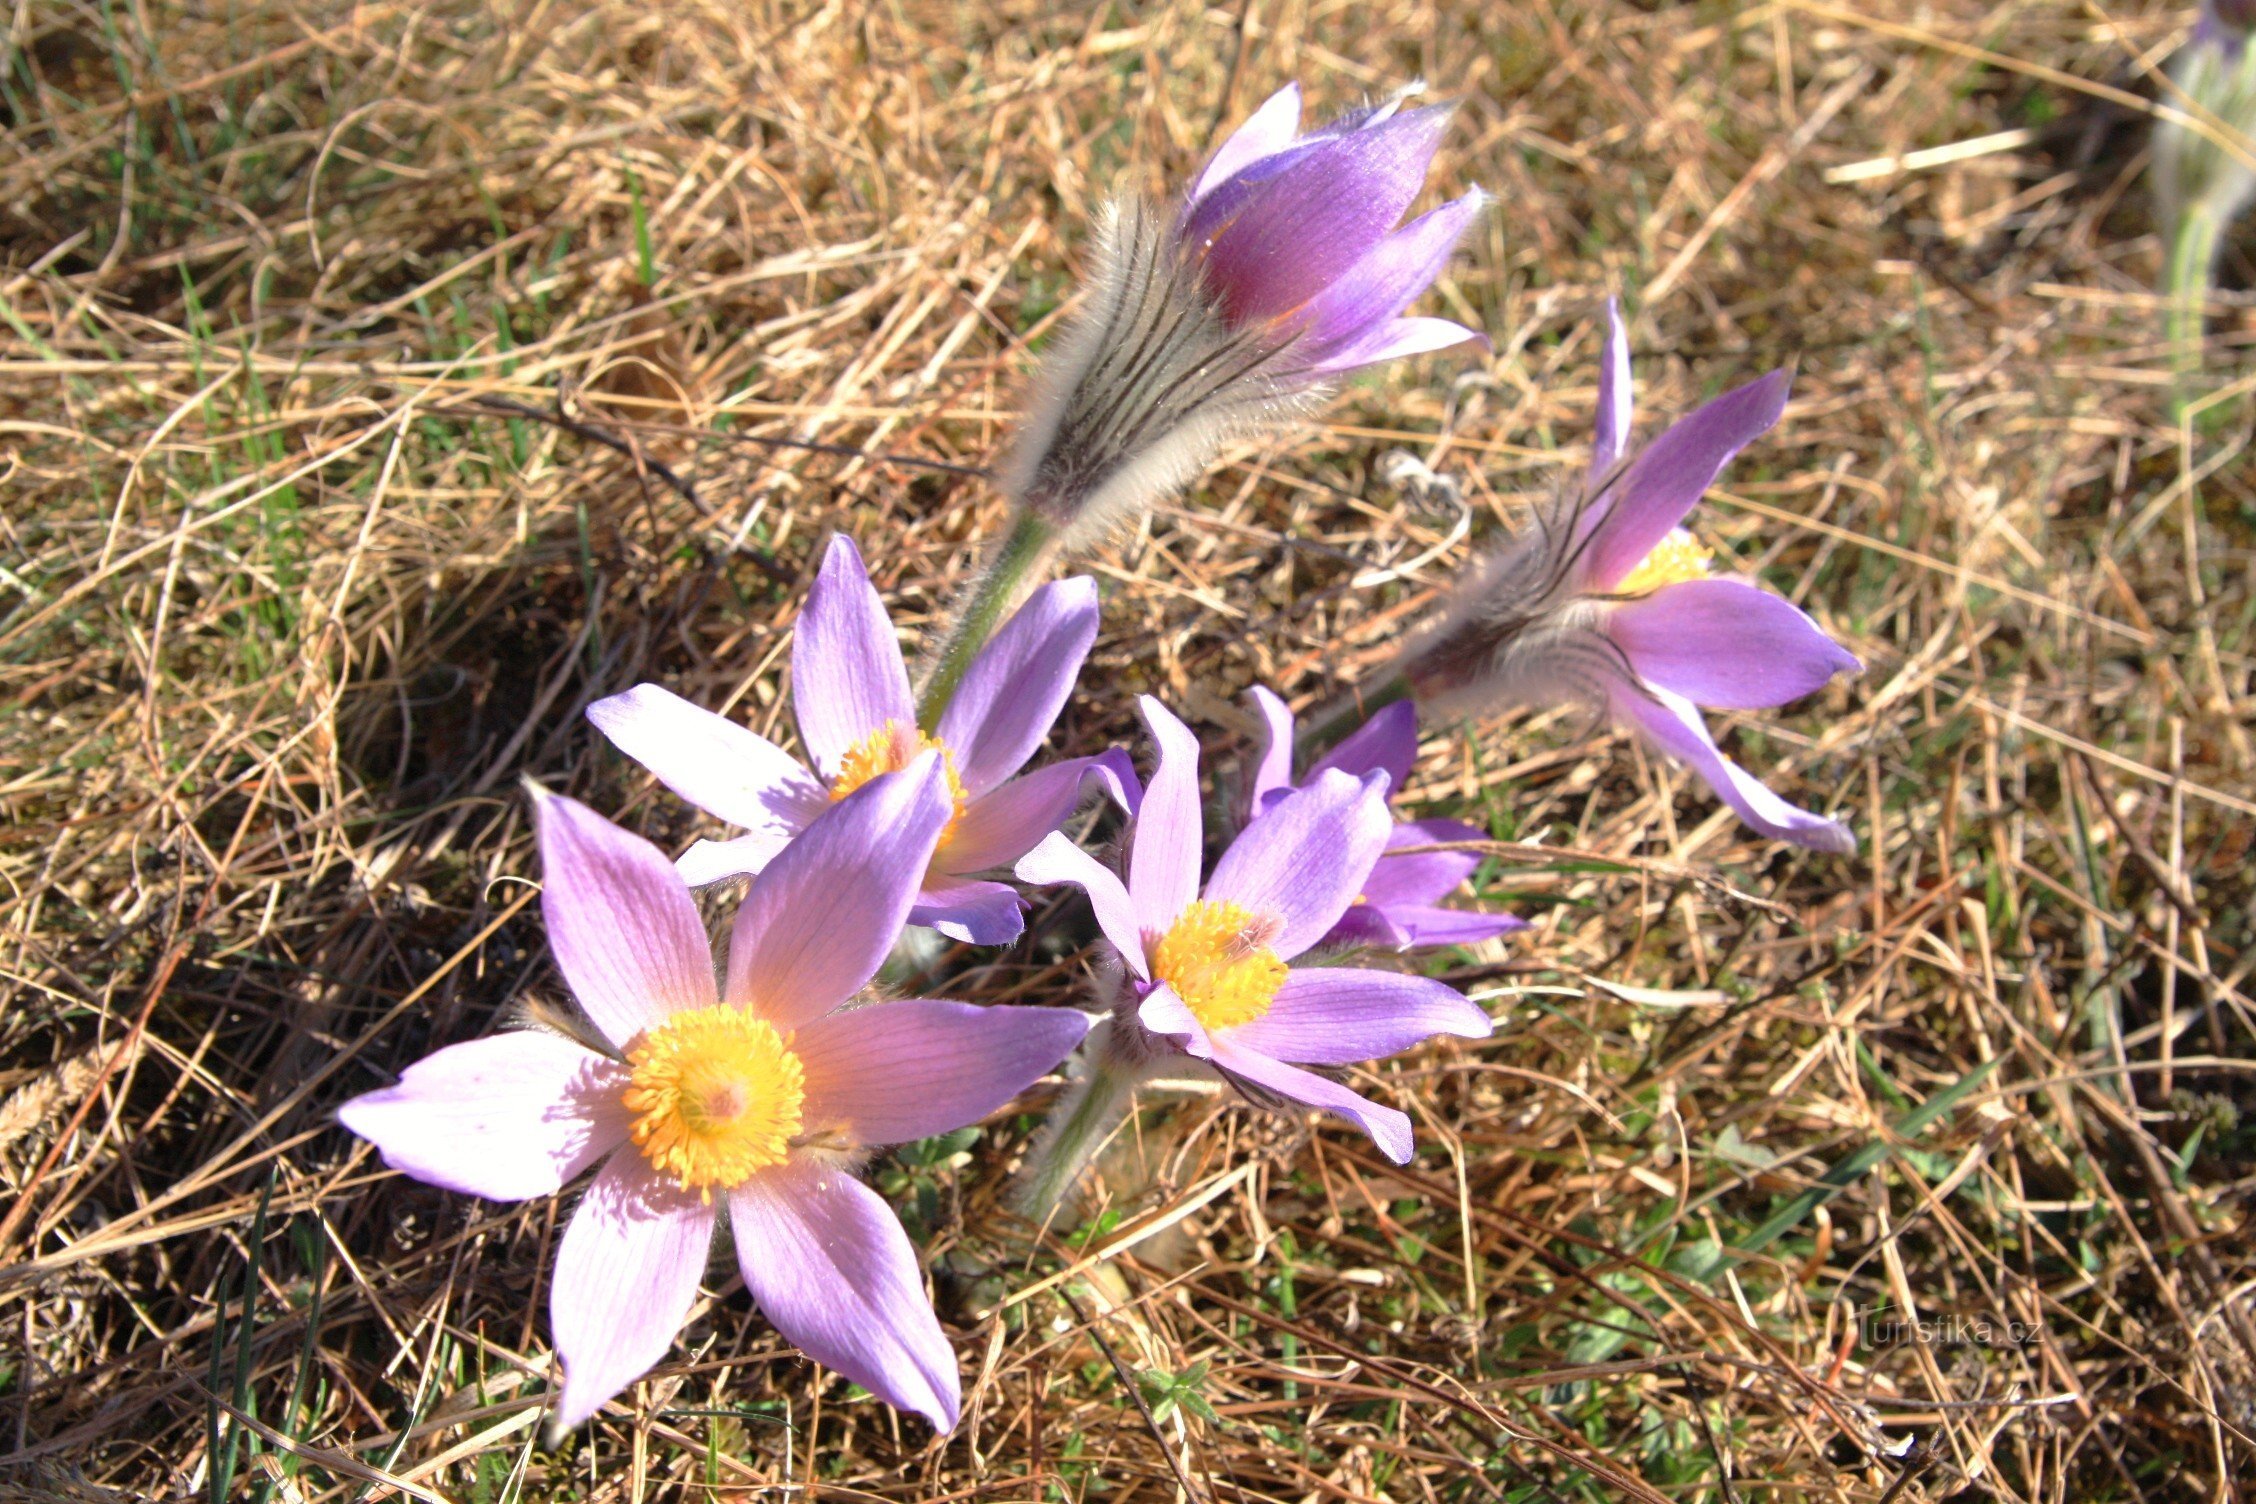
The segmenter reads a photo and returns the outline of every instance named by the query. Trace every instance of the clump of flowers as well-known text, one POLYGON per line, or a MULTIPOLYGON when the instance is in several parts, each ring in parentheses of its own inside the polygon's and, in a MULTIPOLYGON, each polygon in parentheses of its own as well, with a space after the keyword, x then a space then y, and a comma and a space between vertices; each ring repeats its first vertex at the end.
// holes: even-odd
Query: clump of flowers
POLYGON ((1514 704, 1586 702, 1688 764, 1748 823, 1773 838, 1828 852, 1852 852, 1856 842, 1844 824, 1787 803, 1715 747, 1699 708, 1773 708, 1806 695, 1861 664, 1792 603, 1747 581, 1714 576, 1712 555, 1681 522, 1735 453, 1778 421, 1785 405, 1789 376, 1778 370, 1711 401, 1632 454, 1624 452, 1631 419, 1628 346, 1618 311, 1610 305, 1592 464, 1581 491, 1472 567, 1435 624, 1409 649, 1399 672, 1423 712, 1438 716, 1514 704))
POLYGON ((942 759, 926 753, 902 771, 873 780, 812 824, 766 866, 737 911, 722 985, 690 889, 657 849, 564 797, 537 797, 545 925, 558 966, 604 1050, 544 1031, 510 1032, 447 1047, 411 1066, 396 1085, 348 1101, 339 1116, 395 1169, 446 1189, 508 1202, 551 1194, 596 1167, 559 1245, 551 1287, 550 1326, 565 1369, 555 1428, 576 1427, 661 1358, 695 1302, 715 1230, 725 1215, 746 1289, 773 1325, 805 1353, 945 1432, 957 1423, 961 1394, 954 1353, 925 1295, 914 1251, 893 1212, 854 1172, 873 1149, 976 1124, 1059 1063, 1086 1032, 1088 1018, 1070 1010, 911 1000, 850 1007, 894 944, 953 804, 942 759))

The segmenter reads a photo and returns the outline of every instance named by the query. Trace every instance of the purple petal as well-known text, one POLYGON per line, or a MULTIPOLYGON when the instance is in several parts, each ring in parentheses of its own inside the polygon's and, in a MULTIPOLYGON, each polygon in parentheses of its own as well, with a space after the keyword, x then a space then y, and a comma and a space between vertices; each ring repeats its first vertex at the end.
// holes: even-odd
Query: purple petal
POLYGON ((352 1132, 375 1145, 387 1166, 428 1184, 493 1200, 512 1201, 552 1194, 626 1139, 631 1117, 618 1100, 628 1081, 625 1068, 559 1036, 527 1031, 501 1034, 444 1048, 408 1067, 396 1085, 356 1097, 338 1109, 339 1120, 352 1132))
POLYGON ((654 1174, 634 1150, 615 1153, 592 1183, 572 1217, 559 1247, 551 1288, 550 1323, 565 1372, 555 1423, 567 1429, 581 1424, 664 1356, 691 1309, 709 1256, 716 1208, 654 1174))
POLYGON ((1230 1041, 1216 1040, 1212 1062, 1232 1076, 1240 1077, 1279 1095, 1349 1118, 1365 1131, 1388 1158, 1397 1164, 1408 1163, 1413 1151, 1412 1127, 1405 1113, 1370 1102, 1342 1084, 1274 1060, 1254 1050, 1240 1048, 1230 1041))
POLYGON ((1788 600, 1735 579, 1707 579, 1669 585, 1610 610, 1606 631, 1641 678, 1704 705, 1726 708, 1765 708, 1781 705, 1819 689, 1836 674, 1860 672, 1861 663, 1788 600))
POLYGON ((1315 377, 1334 375, 1380 363, 1429 353, 1471 341, 1489 346, 1488 336, 1449 320, 1429 316, 1392 319, 1353 343, 1335 347, 1305 368, 1315 377))
POLYGON ((1195 254, 1203 252, 1208 283, 1233 322, 1248 323, 1277 318, 1300 309, 1379 246, 1420 192, 1428 166, 1448 123, 1449 107, 1436 106, 1402 113, 1385 122, 1301 147, 1281 169, 1267 174, 1242 173, 1214 189, 1189 216, 1182 235, 1195 254))
POLYGON ((731 824, 772 837, 777 848, 826 807, 826 789, 788 754, 751 730, 695 705, 654 684, 644 684, 591 705, 586 715, 618 749, 645 767, 679 798, 731 824))
POLYGON ((1402 934, 1402 949, 1475 945, 1499 935, 1527 928, 1528 921, 1513 915, 1460 910, 1426 904, 1400 902, 1386 905, 1387 920, 1402 934))
POLYGON ((1494 1027, 1484 1011, 1454 989, 1428 978, 1360 968, 1297 968, 1291 972, 1265 1015, 1227 1032, 1228 1044, 1294 1063, 1335 1066, 1388 1057, 1440 1033, 1475 1039, 1488 1037, 1494 1027))
POLYGON ((543 867, 542 909, 549 946, 574 997, 605 1037, 622 1048, 650 1025, 678 1010, 710 1006, 716 1001, 711 948, 693 899, 674 866, 650 843, 617 827, 578 802, 542 791, 535 796, 537 836, 543 867))
POLYGON ((1476 190, 1422 216, 1389 235, 1309 303, 1310 322, 1304 335, 1309 356, 1319 361, 1334 352, 1362 344, 1389 325, 1442 274, 1462 236, 1486 201, 1486 195, 1476 190))
POLYGON ((755 879, 738 912, 730 947, 725 998, 735 1006, 748 1006, 779 1029, 793 1029, 841 1004, 869 982, 899 936, 952 805, 939 755, 927 751, 906 769, 873 779, 817 820, 755 879))
POLYGON ((1311 769, 1308 781, 1332 768, 1358 778, 1375 770, 1388 774, 1390 792, 1402 789, 1416 760, 1418 744, 1415 702, 1405 698, 1381 707, 1369 716, 1356 731, 1344 739, 1311 769))
POLYGON ((676 869, 684 883, 693 888, 701 888, 717 883, 755 875, 763 870, 795 836, 761 832, 722 841, 698 839, 676 862, 676 869))
POLYGON ((1284 701, 1265 687, 1255 685, 1247 694, 1263 723, 1267 741, 1256 765, 1248 797, 1248 818, 1266 809, 1272 794, 1280 794, 1293 786, 1291 774, 1294 749, 1294 715, 1284 701))
POLYGON ((1271 96, 1219 146, 1195 182, 1185 212, 1226 181, 1253 163, 1291 146, 1298 127, 1302 103, 1300 85, 1296 82, 1286 85, 1271 96))
POLYGON ((1159 984, 1138 1002, 1137 1019, 1150 1033, 1167 1039, 1195 1058, 1211 1059, 1214 1047, 1213 1038, 1181 998, 1167 984, 1159 984))
MULTIPOLYGON (((1209 900, 1236 903, 1281 925, 1270 947, 1286 961, 1315 943, 1330 929, 1362 890, 1392 828, 1385 806, 1386 777, 1376 772, 1360 780, 1335 770, 1323 773, 1277 803, 1245 828, 1222 856, 1204 892, 1209 900)), ((1166 928, 1146 920, 1146 929, 1166 928)))
POLYGON ((1132 900, 1119 877, 1059 832, 1048 836, 1015 865, 1015 874, 1020 881, 1035 886, 1066 884, 1078 886, 1087 894, 1101 929, 1138 978, 1149 978, 1144 943, 1132 900))
POLYGON ((1642 727, 1662 748, 1685 761, 1750 825, 1775 839, 1826 852, 1853 855, 1857 842, 1845 825, 1787 803, 1721 753, 1712 741, 1696 706, 1669 690, 1653 687, 1644 695, 1627 686, 1614 690, 1610 700, 1616 718, 1642 727))
POLYGON ((1066 701, 1097 632, 1099 608, 1095 581, 1085 576, 1050 583, 1037 590, 973 659, 940 721, 937 736, 953 752, 965 790, 976 799, 1016 772, 1043 741, 1066 701))
POLYGON ((1598 378, 1597 408, 1594 423, 1588 489, 1594 495, 1605 475, 1620 457, 1632 426, 1632 387, 1628 342, 1617 299, 1609 298, 1606 305, 1607 329, 1598 378))
POLYGON ((793 706, 811 759, 824 778, 835 778, 843 754, 891 722, 914 728, 916 717, 905 665, 895 633, 850 537, 835 534, 798 621, 790 654, 793 706))
POLYGON ((1783 412, 1790 381, 1787 371, 1775 371, 1711 401, 1667 429, 1633 459, 1593 524, 1594 535, 1583 563, 1583 584, 1590 593, 1609 592, 1634 570, 1682 520, 1740 448, 1776 424, 1783 412))
POLYGON ((1088 1031, 1089 1017, 1064 1008, 971 1005, 959 1002, 919 999, 849 1009, 810 1023, 795 1033, 793 1047, 806 1072, 805 1122, 810 1132, 837 1130, 852 1144, 872 1146, 910 1142, 981 1122, 1062 1062, 1088 1031))
POLYGON ((937 853, 936 863, 947 872, 974 872, 1009 866, 1069 816, 1091 786, 1101 788, 1125 808, 1132 806, 1128 791, 1136 782, 1132 763, 1124 751, 1116 749, 1095 756, 1064 760, 1009 781, 970 803, 961 823, 937 853))
POLYGON ((1391 905, 1368 902, 1358 902, 1351 905, 1312 950, 1333 950, 1356 948, 1403 950, 1411 945, 1410 931, 1395 921, 1391 905))
POLYGON ((1003 945, 1015 940, 1024 930, 1023 901, 1015 889, 1002 882, 929 875, 908 915, 907 924, 929 927, 962 944, 1003 945))
POLYGON ((1369 903, 1390 906, 1400 902, 1430 903, 1452 893, 1480 865, 1481 857, 1473 852, 1421 852, 1409 855, 1393 854, 1401 848, 1489 838, 1486 832, 1458 821, 1437 820, 1398 823, 1389 833, 1386 847, 1360 892, 1369 903))
POLYGON ((1157 748, 1157 767, 1144 793, 1131 839, 1127 880, 1139 932, 1163 933, 1198 895, 1203 852, 1203 824, 1198 783, 1198 744, 1191 731, 1156 699, 1146 694, 1137 702, 1157 748))
POLYGON ((921 1414, 940 1432, 952 1430, 960 1414, 960 1386, 954 1353, 924 1291, 914 1251, 894 1213, 876 1193, 844 1171, 794 1163, 760 1174, 729 1193, 729 1204, 740 1269, 754 1300, 778 1331, 802 1351, 894 1406, 921 1414))

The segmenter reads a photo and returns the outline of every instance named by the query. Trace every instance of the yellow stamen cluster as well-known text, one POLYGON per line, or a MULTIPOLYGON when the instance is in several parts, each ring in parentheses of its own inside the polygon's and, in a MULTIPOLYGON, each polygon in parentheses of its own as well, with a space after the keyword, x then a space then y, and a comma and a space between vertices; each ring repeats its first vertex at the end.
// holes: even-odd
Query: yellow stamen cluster
POLYGON ((1641 595, 1665 586, 1707 578, 1712 553, 1681 527, 1671 531, 1634 570, 1615 587, 1616 594, 1641 595))
POLYGON ((1206 1029, 1216 1031, 1251 1023, 1266 1014, 1287 975, 1287 968, 1268 943, 1275 933, 1274 925, 1233 902, 1195 900, 1158 941, 1151 958, 1155 978, 1169 985, 1206 1029))
POLYGON ((803 1066, 784 1035, 746 1010, 723 1006, 676 1013, 646 1032, 626 1054, 632 1077, 620 1100, 635 1117, 631 1136, 650 1166, 710 1201, 713 1187, 734 1188, 758 1170, 783 1163, 801 1126, 805 1084, 803 1066))
POLYGON ((945 743, 915 727, 888 719, 881 728, 843 754, 828 797, 834 802, 842 800, 878 776, 903 769, 925 750, 937 750, 941 756, 945 780, 954 805, 952 815, 939 840, 943 846, 951 838, 964 816, 968 801, 952 751, 945 743))

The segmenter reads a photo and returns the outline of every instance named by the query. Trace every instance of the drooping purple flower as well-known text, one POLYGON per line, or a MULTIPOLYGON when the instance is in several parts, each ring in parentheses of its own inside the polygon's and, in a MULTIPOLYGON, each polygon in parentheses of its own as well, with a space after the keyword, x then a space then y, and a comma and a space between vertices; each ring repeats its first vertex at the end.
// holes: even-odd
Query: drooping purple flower
POLYGON ((1050 527, 1068 535, 1097 531, 1191 479, 1224 444, 1305 411, 1332 380, 1356 368, 1483 338, 1448 319, 1403 315, 1439 276, 1485 198, 1476 190, 1404 224, 1448 123, 1447 107, 1401 110, 1398 101, 1348 114, 1306 134, 1299 133, 1300 89, 1293 84, 1276 93, 1218 148, 1173 214, 1133 198, 1111 206, 1101 227, 1088 306, 1044 369, 1030 417, 1004 481, 1006 491, 1050 527))
POLYGON ((1825 851, 1852 852, 1856 841, 1843 824, 1790 805, 1719 751, 1698 708, 1769 708, 1803 697, 1860 662, 1789 601, 1746 581, 1709 577, 1709 554, 1680 525, 1735 452, 1775 424, 1784 409, 1789 375, 1779 370, 1717 398, 1625 458, 1631 411, 1627 339, 1611 302, 1589 481, 1578 496, 1473 568, 1437 625, 1410 648, 1402 665, 1420 704, 1442 715, 1486 704, 1579 701, 1595 704, 1689 765, 1751 825, 1774 838, 1825 851))
POLYGON ((1060 1062, 1083 1037, 1088 1019, 1073 1011, 915 1000, 842 1008, 868 984, 898 935, 951 804, 937 757, 865 786, 800 835, 753 883, 736 917, 724 984, 718 987, 707 934, 685 883, 659 850, 569 799, 543 794, 537 806, 545 923, 559 970, 608 1051, 544 1032, 510 1032, 447 1047, 411 1066, 396 1085, 347 1102, 339 1118, 398 1171, 450 1190, 507 1202, 548 1195, 600 1165, 561 1238, 551 1289, 551 1329, 565 1369, 555 1426, 576 1427, 663 1357, 695 1300, 717 1224, 726 1215, 745 1285, 775 1328, 809 1355, 945 1432, 961 1410, 957 1362, 924 1292, 913 1249, 892 1210, 853 1173, 872 1146, 911 1141, 980 1121, 1060 1062))
POLYGON ((616 745, 687 802, 750 833, 726 841, 698 841, 679 861, 684 879, 699 886, 757 872, 831 804, 927 750, 939 751, 954 804, 909 921, 977 945, 1007 943, 1022 931, 1021 901, 1011 885, 974 875, 1007 868, 1071 813, 1089 782, 1106 789, 1125 808, 1133 807, 1133 767, 1122 751, 1067 759, 1021 774, 1063 707, 1097 630, 1098 602, 1093 580, 1078 576, 1039 588, 975 657, 933 734, 921 733, 899 643, 853 542, 842 534, 833 539, 797 626, 791 653, 793 704, 813 770, 753 731, 648 683, 591 705, 588 718, 616 745))
POLYGON ((1159 754, 1130 837, 1126 882, 1058 832, 1018 862, 1017 875, 1030 884, 1076 884, 1088 894, 1100 927, 1125 966, 1124 992, 1111 1022, 1117 1054, 1123 1032, 1205 1063, 1257 1101, 1281 1099, 1337 1113, 1357 1123, 1393 1161, 1407 1162, 1413 1144, 1408 1118, 1302 1066, 1341 1066, 1391 1055, 1438 1033, 1481 1039, 1492 1031, 1488 1016, 1458 992, 1432 979, 1369 969, 1288 965, 1328 936, 1365 886, 1388 841, 1387 773, 1325 770, 1279 800, 1235 838, 1201 888, 1202 829, 1196 740, 1180 720, 1148 695, 1139 704, 1159 754))
MULTIPOLYGON (((1480 856, 1467 852, 1423 851, 1398 854, 1408 848, 1488 839, 1485 830, 1447 818, 1394 822, 1382 854, 1350 907, 1318 944, 1322 947, 1361 945, 1406 949, 1471 944, 1527 926, 1522 918, 1451 909, 1440 904, 1478 868, 1480 856)), ((1269 689, 1257 685, 1250 693, 1269 738, 1255 769, 1249 795, 1249 813, 1257 820, 1293 792, 1334 769, 1359 778, 1376 770, 1387 774, 1389 793, 1402 787, 1417 758, 1416 707, 1402 700, 1382 708, 1317 762, 1299 783, 1291 778, 1295 722, 1291 709, 1269 689)))

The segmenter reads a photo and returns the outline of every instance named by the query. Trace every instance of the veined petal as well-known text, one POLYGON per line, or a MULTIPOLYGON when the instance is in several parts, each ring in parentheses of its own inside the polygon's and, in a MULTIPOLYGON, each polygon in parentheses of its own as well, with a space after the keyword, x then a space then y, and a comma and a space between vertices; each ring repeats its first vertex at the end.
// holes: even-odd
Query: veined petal
POLYGON ((1010 866, 1068 816, 1092 786, 1101 788, 1125 809, 1133 811, 1134 769, 1124 750, 1113 749, 1101 754, 1056 762, 1004 783, 970 803, 958 828, 937 852, 936 863, 950 873, 982 871, 1010 866))
POLYGON ((651 1171, 638 1153, 630 1150, 612 1155, 574 1212, 559 1247, 551 1288, 550 1323, 565 1374, 555 1422, 566 1429, 578 1426, 663 1357, 689 1313, 708 1259, 716 1209, 651 1171))
POLYGON ((1490 913, 1409 902, 1391 902, 1384 907, 1387 919, 1403 936, 1403 949, 1474 945, 1497 936, 1529 927, 1528 921, 1511 914, 1490 913))
POLYGON ((849 1009, 812 1022, 795 1033, 793 1048, 806 1072, 805 1122, 809 1131, 837 1130, 854 1144, 873 1146, 906 1143, 980 1122, 1061 1063, 1087 1033, 1089 1016, 1064 1008, 974 1005, 951 1001, 916 999, 849 1009))
POLYGON ((1068 697, 1097 632, 1099 607, 1095 581, 1081 576, 1046 584, 1036 591, 973 659, 939 723, 937 736, 955 755, 959 775, 968 794, 976 799, 1016 772, 1043 741, 1068 697))
POLYGON ((353 1133, 375 1145, 388 1167, 443 1189, 505 1202, 553 1194, 628 1137, 629 1115, 618 1099, 628 1082, 625 1068, 559 1036, 527 1031, 501 1034, 446 1047, 409 1066, 395 1085, 356 1097, 338 1109, 339 1120, 353 1133))
POLYGON ((779 845, 821 812, 826 802, 826 789, 789 754, 752 731, 653 684, 643 684, 589 706, 587 717, 619 750, 645 767, 679 798, 731 824, 774 837, 779 845))
POLYGON ((1285 702, 1265 686, 1253 686, 1247 695, 1263 722, 1267 740, 1256 764, 1248 797, 1248 817, 1258 816, 1267 806, 1272 794, 1280 794, 1293 786, 1292 769, 1294 750, 1295 718, 1285 702))
POLYGON ((1765 708, 1781 705, 1819 689, 1836 674, 1861 671, 1859 660, 1822 631, 1805 613, 1784 598, 1735 579, 1705 579, 1669 585, 1609 610, 1606 630, 1642 679, 1705 705, 1726 708, 1765 708))
POLYGON ((1256 1051, 1219 1039, 1214 1042, 1213 1063, 1229 1075, 1239 1077, 1280 1096, 1347 1117, 1366 1132, 1384 1155, 1397 1164, 1408 1163, 1414 1148, 1409 1118, 1399 1111, 1370 1102, 1344 1085, 1273 1059, 1256 1051))
POLYGON ((1454 989, 1428 978, 1360 968, 1294 968, 1264 1016, 1228 1032, 1228 1043, 1281 1061, 1333 1066, 1386 1058, 1439 1034, 1478 1039, 1488 1037, 1494 1025, 1480 1008, 1454 989))
POLYGON ((674 867, 655 847, 568 798, 541 791, 535 797, 537 837, 543 864, 542 908, 549 946, 576 1000, 606 1037, 622 1048, 646 1028, 678 1010, 710 1006, 716 1001, 711 948, 693 899, 674 867))
POLYGON ((1591 594, 1612 591, 1678 525, 1740 448, 1778 423, 1785 405, 1791 377, 1780 369, 1710 401, 1651 441, 1630 463, 1608 499, 1595 504, 1591 541, 1582 565, 1582 584, 1591 594))
POLYGON ((1390 905, 1371 902, 1358 902, 1351 905, 1312 950, 1359 948, 1402 950, 1411 946, 1409 930, 1396 922, 1390 905))
POLYGON ((1309 780, 1331 768, 1359 778, 1375 770, 1387 773, 1390 792, 1401 790, 1417 760, 1417 719, 1414 701, 1402 698, 1373 712, 1356 731, 1340 742, 1310 770, 1309 780))
POLYGON ((1203 824, 1198 783, 1198 746, 1194 734, 1156 698, 1139 696, 1139 709, 1157 747, 1157 764, 1143 797, 1132 835, 1128 867, 1128 886, 1140 932, 1163 933, 1198 895, 1203 851, 1203 824))
POLYGON ((907 924, 929 927, 955 941, 980 945, 1004 945, 1014 940, 1024 931, 1023 902, 1014 887, 1001 882, 929 874, 907 917, 907 924))
POLYGON ((1088 896, 1101 930, 1132 971, 1141 979, 1149 976, 1142 932, 1137 922, 1134 904, 1119 877, 1059 831, 1048 836, 1016 864, 1015 874, 1020 881, 1035 886, 1069 884, 1080 887, 1088 896))
POLYGON ((899 936, 952 805, 938 753, 925 752, 906 769, 874 778, 811 825, 756 877, 736 916, 728 963, 726 999, 735 1006, 747 1006, 778 1029, 790 1030, 842 1004, 869 982, 899 936))
POLYGON ((1310 322, 1303 336, 1311 358, 1319 362, 1336 351, 1361 344, 1394 320, 1442 274, 1461 238, 1486 201, 1486 195, 1477 189, 1426 214, 1388 235, 1371 251, 1309 302, 1310 322))
MULTIPOLYGON (((1315 943, 1333 926, 1362 889, 1385 844, 1391 825, 1385 806, 1386 776, 1375 772, 1360 780, 1333 769, 1315 777, 1247 825, 1223 855, 1204 891, 1208 900, 1237 903, 1255 914, 1271 917, 1281 926, 1269 944, 1278 957, 1287 961, 1315 943)), ((1162 930, 1167 926, 1146 922, 1146 928, 1162 930)))
POLYGON ((1844 824, 1789 804, 1719 751, 1709 735, 1696 705, 1667 689, 1649 686, 1644 693, 1625 685, 1612 692, 1611 703, 1616 718, 1641 727, 1660 747, 1684 760, 1750 825, 1776 839, 1822 851, 1852 855, 1856 840, 1844 824))
POLYGON ((1594 494, 1602 480, 1621 455, 1632 427, 1633 401, 1628 341, 1617 298, 1608 298, 1606 306, 1607 330, 1599 370, 1597 403, 1592 442, 1592 458, 1586 489, 1594 494))
POLYGON ((1423 316, 1392 319, 1358 340, 1333 348, 1306 368, 1311 376, 1326 377, 1388 361, 1413 357, 1472 341, 1488 346, 1488 336, 1447 319, 1423 316))
POLYGON ((1480 855, 1470 852, 1419 852, 1407 855, 1396 854, 1401 848, 1488 839, 1487 832, 1462 822, 1440 819, 1397 823, 1388 835, 1385 852, 1374 866, 1360 893, 1371 904, 1389 905, 1400 902, 1430 903, 1450 894, 1480 865, 1480 855))
POLYGON ((756 875, 795 838, 797 832, 759 832, 726 840, 698 839, 676 862, 676 869, 684 883, 693 888, 701 888, 720 882, 756 875))
POLYGON ((1276 91, 1217 148, 1193 187, 1186 210, 1248 166, 1291 145, 1297 131, 1302 105, 1301 88, 1295 81, 1276 91))
POLYGON ((810 1357, 843 1375, 897 1408, 921 1414, 940 1432, 952 1430, 960 1414, 960 1384, 954 1354, 925 1293, 914 1252, 895 1214, 874 1191, 843 1171, 796 1162, 757 1174, 728 1194, 740 1270, 755 1302, 780 1333, 810 1357))
POLYGON ((1149 1033, 1168 1039, 1187 1054, 1199 1059, 1211 1059, 1214 1047, 1213 1038, 1187 1005, 1171 987, 1163 983, 1154 988, 1138 1002, 1137 1019, 1149 1033))
POLYGON ((796 626, 791 653, 792 702, 810 757, 824 779, 836 778, 843 754, 893 721, 906 728, 916 725, 915 708, 898 640, 853 541, 844 534, 834 535, 796 626))

